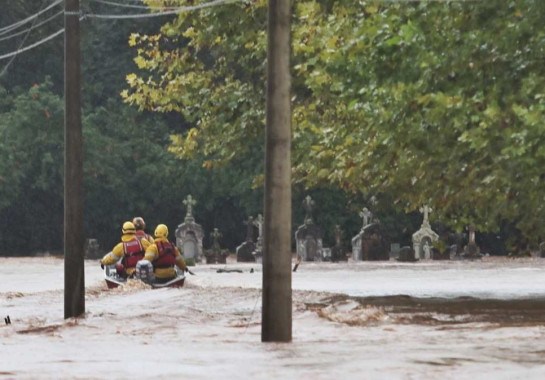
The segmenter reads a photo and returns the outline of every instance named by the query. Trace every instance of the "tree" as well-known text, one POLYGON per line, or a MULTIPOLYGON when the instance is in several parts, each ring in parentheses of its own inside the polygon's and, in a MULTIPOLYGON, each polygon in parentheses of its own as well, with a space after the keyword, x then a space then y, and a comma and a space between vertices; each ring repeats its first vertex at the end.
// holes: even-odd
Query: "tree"
MULTIPOLYGON (((296 2, 293 15, 294 95, 294 180, 311 187, 326 183, 354 193, 362 193, 390 200, 406 211, 416 210, 424 202, 436 210, 435 216, 456 229, 473 222, 482 230, 496 230, 508 220, 529 238, 536 240, 545 233, 541 218, 544 202, 542 179, 545 132, 541 124, 545 104, 542 96, 545 74, 542 64, 545 40, 541 17, 545 12, 545 3, 534 0, 522 2, 363 2, 322 0, 296 2)), ((263 103, 265 1, 208 8, 195 13, 184 13, 153 35, 132 35, 131 44, 137 48, 136 62, 142 72, 128 75, 129 90, 123 94, 127 101, 144 109, 181 112, 193 127, 173 138, 172 150, 183 157, 194 157, 196 152, 207 158, 209 166, 225 163, 235 154, 243 154, 247 145, 262 141, 263 103)))
POLYGON ((33 86, 28 92, 15 97, 9 106, 9 110, 0 114, 0 177, 2 182, 0 198, 0 222, 9 234, 1 235, 3 250, 19 252, 28 252, 44 249, 60 250, 62 246, 63 192, 63 105, 61 99, 49 91, 50 83, 33 86))
MULTIPOLYGON (((163 18, 112 22, 87 18, 82 24, 83 79, 84 95, 83 126, 85 155, 85 224, 87 237, 98 239, 103 249, 107 249, 118 240, 120 223, 137 215, 144 216, 150 229, 160 222, 174 227, 183 220, 184 210, 182 200, 190 193, 199 199, 195 214, 207 232, 218 227, 225 235, 223 243, 232 250, 244 239, 243 221, 247 216, 262 213, 262 191, 252 188, 252 177, 244 174, 262 166, 262 146, 249 144, 248 148, 259 160, 248 160, 246 156, 234 155, 234 166, 207 170, 202 158, 183 163, 167 150, 170 131, 186 129, 187 121, 173 112, 162 114, 141 112, 122 103, 118 97, 131 61, 131 51, 126 43, 129 31, 135 28, 142 32, 154 29, 163 18)), ((1 81, 6 87, 0 87, 0 126, 4 138, 0 142, 0 170, 1 176, 0 222, 11 233, 0 237, 2 244, 1 254, 23 254, 41 251, 61 252, 62 246, 62 158, 63 141, 62 128, 62 37, 17 56, 1 81), (42 189, 34 191, 38 178, 42 189), (55 75, 44 80, 48 71, 55 75), (47 173, 39 174, 42 167, 47 173), (51 115, 47 119, 44 109, 51 115)), ((37 11, 40 4, 34 1, 25 0, 18 2, 7 2, 0 15, 0 28, 20 20, 37 11)), ((32 31, 27 42, 34 41, 62 27, 62 17, 32 31)), ((86 12, 106 13, 108 5, 90 2, 84 5, 86 12)), ((0 39, 0 49, 3 53, 17 48, 22 40, 16 38, 8 40, 14 44, 6 47, 0 39)))

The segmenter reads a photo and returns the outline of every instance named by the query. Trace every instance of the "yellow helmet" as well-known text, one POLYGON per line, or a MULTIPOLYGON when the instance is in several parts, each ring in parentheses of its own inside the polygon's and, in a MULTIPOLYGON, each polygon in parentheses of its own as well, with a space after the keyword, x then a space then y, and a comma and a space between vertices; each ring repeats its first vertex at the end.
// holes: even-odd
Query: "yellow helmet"
POLYGON ((168 235, 168 228, 167 226, 163 224, 159 224, 156 228, 154 233, 156 238, 160 238, 161 237, 166 238, 168 235))
POLYGON ((132 222, 134 224, 135 228, 140 230, 144 230, 146 225, 145 224, 144 219, 141 217, 135 217, 132 222))
POLYGON ((135 227, 133 223, 129 221, 125 222, 124 221, 122 228, 122 233, 125 234, 135 234, 135 227))

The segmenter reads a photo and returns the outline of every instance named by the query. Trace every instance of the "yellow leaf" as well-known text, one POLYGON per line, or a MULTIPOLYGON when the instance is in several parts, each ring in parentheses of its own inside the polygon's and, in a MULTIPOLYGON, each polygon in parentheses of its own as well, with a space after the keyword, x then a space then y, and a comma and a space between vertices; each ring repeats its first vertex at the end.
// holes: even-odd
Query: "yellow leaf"
POLYGON ((137 75, 133 73, 131 73, 126 75, 126 81, 127 81, 129 85, 133 85, 135 82, 137 78, 137 75))
POLYGON ((328 176, 330 172, 330 170, 323 168, 325 169, 320 169, 317 174, 317 177, 320 179, 326 179, 328 176))
POLYGON ((366 7, 366 12, 370 14, 374 14, 378 12, 378 9, 376 5, 370 5, 366 7))
POLYGON ((137 43, 137 39, 139 36, 139 34, 137 33, 131 33, 128 43, 130 47, 134 47, 137 43))

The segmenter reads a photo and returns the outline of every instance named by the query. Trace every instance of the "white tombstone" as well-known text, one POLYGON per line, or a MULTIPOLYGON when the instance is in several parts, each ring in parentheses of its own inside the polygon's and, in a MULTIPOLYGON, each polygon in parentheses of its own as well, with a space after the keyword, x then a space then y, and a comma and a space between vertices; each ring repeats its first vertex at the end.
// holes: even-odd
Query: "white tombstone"
POLYGON ((352 253, 352 257, 354 261, 363 261, 362 252, 362 241, 364 230, 368 225, 372 223, 373 219, 373 215, 371 211, 365 206, 359 214, 362 219, 363 224, 360 232, 351 239, 352 253))
POLYGON ((362 259, 362 254, 361 245, 363 232, 359 233, 351 239, 352 251, 352 257, 354 261, 361 261, 362 259))
POLYGON ((413 248, 415 252, 415 259, 431 259, 431 252, 432 244, 437 241, 439 238, 438 234, 433 231, 429 222, 429 215, 432 211, 432 209, 426 205, 419 209, 424 214, 423 222, 420 229, 412 235, 413 248))
POLYGON ((187 199, 183 201, 187 208, 187 212, 183 223, 178 226, 175 233, 177 246, 181 251, 184 257, 189 263, 193 262, 194 263, 201 262, 203 255, 203 245, 202 243, 204 235, 202 226, 195 222, 192 212, 193 207, 197 202, 189 195, 188 195, 187 199))

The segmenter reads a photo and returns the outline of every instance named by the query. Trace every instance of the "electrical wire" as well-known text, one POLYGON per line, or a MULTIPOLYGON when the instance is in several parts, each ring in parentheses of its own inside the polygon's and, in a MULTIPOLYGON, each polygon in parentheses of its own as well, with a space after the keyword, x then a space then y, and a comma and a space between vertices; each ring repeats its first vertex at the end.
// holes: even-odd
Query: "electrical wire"
POLYGON ((92 18, 111 19, 133 19, 142 18, 157 17, 169 15, 173 15, 181 13, 186 12, 217 6, 224 5, 245 1, 246 0, 215 0, 207 3, 203 3, 198 5, 190 6, 177 7, 167 11, 148 13, 126 14, 112 15, 114 14, 100 14, 86 13, 84 17, 92 18))
MULTIPOLYGON (((22 47, 26 41, 31 31, 35 28, 37 23, 35 22, 39 19, 35 18, 33 20, 30 28, 28 28, 26 33, 20 44, 19 43, 18 52, 22 47)), ((14 54, 5 66, 0 73, 0 77, 1 77, 6 73, 8 69, 15 59, 17 54, 14 54)), ((43 9, 45 4, 46 4, 46 0, 42 0, 40 7, 40 11, 38 13, 43 9)))
POLYGON ((40 15, 44 13, 58 5, 62 3, 65 0, 54 0, 56 1, 45 8, 30 16, 24 19, 10 25, 3 27, 0 28, 0 35, 4 35, 35 19, 40 15))
POLYGON ((63 14, 65 12, 61 10, 61 11, 38 23, 26 29, 4 37, 0 37, 0 41, 8 40, 25 33, 37 28, 45 24, 59 16, 63 14))
MULTIPOLYGON (((119 7, 145 9, 158 9, 163 11, 148 13, 122 14, 101 14, 89 13, 85 14, 85 17, 107 19, 131 19, 157 17, 177 14, 201 9, 211 7, 247 1, 248 0, 216 0, 192 6, 172 7, 164 7, 142 6, 118 3, 113 1, 103 0, 89 0, 96 2, 119 7)), ((376 2, 391 3, 429 2, 481 2, 486 0, 375 0, 376 2)))
MULTIPOLYGON (((40 45, 51 40, 61 34, 65 32, 65 28, 63 28, 59 30, 36 42, 23 48, 21 48, 15 51, 1 55, 0 56, 0 60, 1 60, 15 56, 20 53, 27 51, 39 46, 40 45)), ((80 16, 79 19, 80 21, 84 20, 85 16, 80 16)))
MULTIPOLYGON (((80 17, 80 21, 86 18, 121 19, 129 19, 150 17, 154 17, 177 14, 201 9, 211 7, 230 4, 247 0, 215 0, 210 2, 192 6, 177 7, 167 11, 162 12, 139 14, 122 14, 118 15, 104 14, 85 14, 80 17)), ((6 59, 17 55, 21 53, 32 49, 56 37, 64 32, 63 28, 36 42, 23 48, 22 47, 12 52, 0 55, 0 60, 6 59)), ((33 20, 41 14, 64 1, 65 0, 58 0, 42 10, 18 22, 5 27, 0 28, 0 35, 6 34, 32 20, 33 20)), ((439 2, 469 2, 474 1, 476 2, 484 0, 377 0, 384 2, 412 2, 416 1, 439 2)), ((27 29, 26 32, 29 32, 36 27, 43 24, 51 19, 58 16, 58 13, 48 19, 27 29)), ((0 76, 2 76, 11 62, 0 72, 0 76)), ((93 0, 104 2, 106 0, 93 0)))
POLYGON ((102 4, 125 8, 142 9, 153 9, 168 10, 172 10, 177 8, 179 7, 170 6, 166 7, 160 6, 153 6, 139 5, 125 4, 112 1, 102 0, 90 0, 91 2, 100 3, 102 4))
MULTIPOLYGON (((87 18, 96 18, 117 19, 122 18, 126 19, 131 18, 136 18, 151 17, 176 14, 184 12, 192 11, 210 7, 239 2, 245 0, 217 0, 201 4, 194 6, 180 7, 164 12, 144 14, 126 15, 86 14, 81 16, 80 20, 87 18)), ((32 49, 52 39, 61 34, 65 31, 64 28, 32 44, 23 48, 22 47, 12 52, 0 55, 0 60, 6 59, 17 55, 21 53, 32 49)), ((0 74, 1 77, 5 72, 7 68, 12 61, 11 60, 0 74)), ((35 18, 35 15, 34 15, 26 19, 31 19, 35 18)), ((55 5, 64 0, 57 0, 55 5)), ((50 9, 51 5, 48 8, 50 9)))
POLYGON ((1 55, 0 56, 0 60, 6 59, 7 58, 12 57, 20 53, 27 51, 36 47, 50 40, 63 33, 64 32, 64 28, 63 28, 54 33, 53 33, 39 41, 36 42, 23 48, 21 48, 15 51, 1 55))

